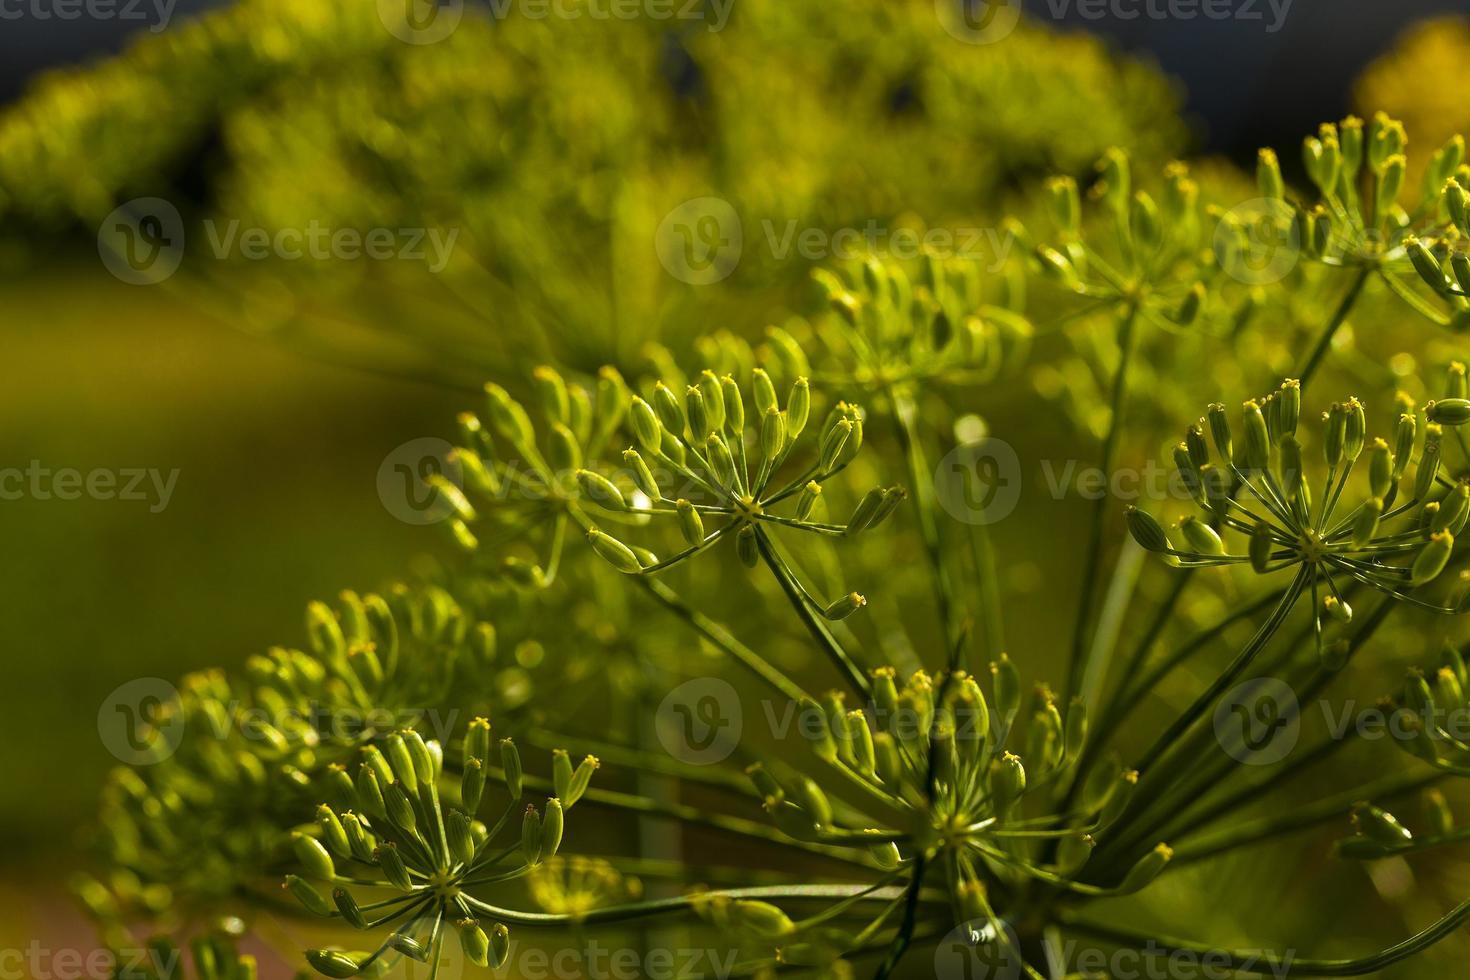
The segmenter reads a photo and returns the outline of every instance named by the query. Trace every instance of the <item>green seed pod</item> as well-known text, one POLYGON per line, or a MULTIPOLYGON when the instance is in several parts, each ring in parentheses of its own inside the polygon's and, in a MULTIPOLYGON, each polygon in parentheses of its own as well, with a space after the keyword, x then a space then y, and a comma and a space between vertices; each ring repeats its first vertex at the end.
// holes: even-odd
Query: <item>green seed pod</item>
POLYGON ((1429 789, 1426 794, 1425 800, 1426 818, 1432 836, 1438 837, 1447 835, 1455 830, 1455 818, 1448 802, 1443 793, 1437 789, 1429 789))
POLYGON ((1419 500, 1426 499, 1434 487, 1440 464, 1440 446, 1437 426, 1430 426, 1430 431, 1426 433, 1426 441, 1416 471, 1414 499, 1419 500))
POLYGON ((779 411, 779 404, 774 386, 768 374, 764 369, 756 368, 752 373, 752 384, 756 410, 760 416, 764 417, 773 410, 779 411))
POLYGON ((540 852, 542 843, 541 816, 533 805, 528 805, 523 816, 520 852, 526 864, 534 866, 540 862, 540 852))
POLYGON ((745 426, 745 412, 743 399, 737 383, 730 375, 725 375, 720 381, 723 397, 725 417, 725 430, 735 436, 740 438, 745 426))
POLYGON ((989 773, 990 792, 995 813, 1004 814, 1024 793, 1026 786, 1026 772, 1020 758, 1009 752, 1006 752, 992 762, 989 773))
POLYGON ((1351 622, 1353 617, 1353 611, 1350 605, 1334 596, 1328 595, 1323 602, 1323 611, 1329 616, 1340 623, 1347 624, 1351 622))
POLYGON ((1116 214, 1122 215, 1127 207, 1131 192, 1131 168, 1129 158, 1125 151, 1116 147, 1110 147, 1104 154, 1097 166, 1101 176, 1100 195, 1104 204, 1116 214))
POLYGON ((573 471, 581 466, 582 454, 576 435, 566 426, 560 422, 552 424, 550 431, 548 455, 552 468, 559 472, 573 471))
POLYGON ((1192 516, 1187 516, 1180 522, 1180 528, 1190 547, 1199 554, 1211 556, 1219 556, 1224 554, 1223 542, 1217 532, 1207 524, 1192 516))
POLYGON ((1308 176, 1324 196, 1334 194, 1339 175, 1341 160, 1340 148, 1335 136, 1324 134, 1325 138, 1309 137, 1304 141, 1303 159, 1308 176))
POLYGON ((742 563, 748 568, 754 568, 758 564, 760 557, 754 526, 746 524, 737 531, 736 537, 737 553, 742 563))
POLYGON ((646 495, 655 502, 662 499, 661 491, 656 479, 641 455, 637 450, 630 448, 623 452, 624 464, 630 469, 635 485, 646 495))
POLYGON ((417 819, 410 799, 399 784, 394 784, 385 789, 385 799, 389 822, 409 836, 414 836, 417 826, 417 819))
POLYGON ((810 414, 811 398, 809 383, 805 377, 798 377, 793 386, 788 401, 786 415, 787 437, 794 442, 806 426, 810 414))
POLYGON ((1366 439, 1366 419, 1364 407, 1356 397, 1352 397, 1345 403, 1346 419, 1344 449, 1345 458, 1350 462, 1356 461, 1364 447, 1366 439))
POLYGON ((890 871, 897 869, 902 861, 902 856, 896 844, 890 841, 871 845, 868 849, 868 853, 881 870, 890 871))
POLYGON ((399 785, 406 792, 416 792, 417 776, 412 755, 410 753, 402 732, 394 732, 387 737, 385 744, 387 751, 386 755, 392 770, 393 782, 399 785))
POLYGON ((729 912, 731 924, 737 928, 752 932, 764 938, 774 939, 788 935, 795 931, 795 924, 776 906, 764 902, 748 900, 738 900, 730 903, 729 912))
POLYGON ((1088 833, 1063 836, 1058 842, 1055 872, 1065 878, 1073 878, 1081 871, 1090 858, 1095 842, 1088 833))
POLYGON ((1369 449, 1369 473, 1370 493, 1375 497, 1385 497, 1392 486, 1393 460, 1392 453, 1386 442, 1380 438, 1374 440, 1369 449))
POLYGON ((687 429, 687 421, 683 407, 678 398, 670 388, 661 381, 655 385, 653 403, 658 418, 664 429, 681 439, 687 429))
POLYGON ((378 846, 375 852, 376 861, 385 878, 395 887, 401 890, 408 891, 412 889, 412 881, 402 858, 395 844, 391 842, 384 842, 378 846))
POLYGON ((470 758, 465 761, 461 778, 461 801, 466 810, 472 814, 477 811, 482 797, 485 784, 485 775, 484 766, 479 758, 470 758))
POLYGON ((457 922, 456 926, 466 958, 476 965, 482 967, 488 966, 490 947, 489 938, 475 919, 464 919, 457 922))
POLYGON ((481 717, 475 717, 467 726, 463 749, 465 757, 483 761, 489 757, 491 727, 488 719, 481 717))
POLYGON ((1137 862, 1127 873, 1118 889, 1118 894, 1130 894, 1138 892, 1153 882, 1162 872, 1172 858, 1174 852, 1166 845, 1161 843, 1137 862))
POLYGON ((572 808, 583 796, 588 788, 593 775, 600 766, 600 762, 595 756, 586 755, 573 772, 565 792, 558 793, 561 805, 568 809, 572 808))
POLYGON ((1301 392, 1300 381, 1293 379, 1288 379, 1283 382, 1275 396, 1277 405, 1276 426, 1276 435, 1278 440, 1286 436, 1295 434, 1299 423, 1301 404, 1301 392))
POLYGON ((332 908, 318 890, 304 879, 296 875, 287 875, 283 882, 283 888, 306 909, 313 914, 324 917, 332 915, 332 908))
POLYGON ((353 858, 365 862, 371 862, 373 850, 376 846, 376 839, 370 832, 366 830, 358 816, 352 813, 345 813, 341 818, 349 843, 353 858))
POLYGON ((1448 529, 1453 534, 1458 534, 1463 527, 1468 513, 1470 513, 1470 486, 1464 483, 1457 483, 1455 487, 1449 491, 1440 503, 1440 508, 1430 526, 1431 531, 1436 533, 1448 529))
POLYGON ((855 592, 851 592, 839 598, 828 605, 824 611, 824 617, 830 621, 841 621, 866 605, 867 601, 865 597, 855 592))
POLYGON ((756 762, 746 768, 745 772, 750 778, 758 793, 762 799, 783 795, 783 789, 762 763, 756 762))
POLYGON ((704 529, 701 517, 689 501, 681 498, 676 502, 676 506, 681 532, 686 542, 692 546, 698 545, 704 541, 704 529))
POLYGON ((1426 414, 1429 421, 1442 425, 1458 426, 1470 421, 1470 399, 1460 398, 1447 398, 1436 401, 1430 401, 1426 407, 1426 414))
POLYGON ((854 428, 853 423, 847 419, 840 419, 829 431, 824 437, 821 447, 819 473, 830 473, 835 467, 841 457, 854 428))
POLYGON ((1284 184, 1278 159, 1273 149, 1263 147, 1258 153, 1256 176, 1258 192, 1261 197, 1273 200, 1281 200, 1284 196, 1284 184))
POLYGON ((1436 704, 1445 705, 1454 708, 1462 707, 1466 704, 1464 691, 1455 672, 1447 668, 1442 668, 1436 672, 1434 688, 1436 704))
POLYGON ((1092 833, 1098 835, 1112 826, 1121 818, 1135 793, 1140 774, 1135 770, 1121 770, 1107 788, 1106 795, 1098 806, 1096 825, 1092 833))
POLYGON ((1343 176, 1349 182, 1356 177, 1362 164, 1364 145, 1362 120, 1354 116, 1348 116, 1342 120, 1338 127, 1343 176))
POLYGON ((595 400, 596 432, 599 440, 607 439, 625 417, 629 405, 630 394, 625 381, 616 369, 610 366, 604 366, 599 369, 595 400))
POLYGON ((1396 426, 1393 459, 1392 483, 1396 484, 1401 479, 1408 464, 1412 457, 1417 431, 1416 418, 1410 414, 1402 414, 1396 426))
POLYGON ((1045 184, 1051 216, 1059 232, 1068 238, 1076 236, 1080 229, 1080 198, 1076 181, 1070 176, 1050 177, 1045 184))
POLYGON ((521 759, 517 748, 512 739, 503 737, 499 742, 505 785, 510 796, 513 801, 521 799, 523 791, 523 771, 521 759))
POLYGON ((573 769, 568 752, 562 749, 555 749, 552 754, 553 788, 558 797, 563 797, 570 792, 573 776, 573 769))
POLYGON ((1190 495, 1197 505, 1204 507, 1203 481, 1200 470, 1193 459, 1185 443, 1180 443, 1173 449, 1173 458, 1181 485, 1190 495))
POLYGON ((1295 500, 1304 489, 1304 471, 1301 444, 1294 435, 1288 433, 1281 438, 1279 445, 1282 478, 1287 494, 1295 500))
POLYGON ((559 799, 552 798, 547 801, 545 817, 541 827, 539 860, 545 860, 555 856, 561 844, 564 832, 564 813, 562 803, 559 799))
POLYGON ((798 497, 795 512, 796 518, 801 521, 809 520, 814 509, 822 494, 822 487, 814 481, 808 481, 798 497))
POLYGON ((374 769, 367 764, 363 764, 359 769, 356 785, 363 810, 371 816, 381 818, 386 814, 385 802, 381 790, 381 784, 374 769))
POLYGON ((1183 445, 1190 461, 1195 469, 1208 465, 1210 461, 1209 452, 1201 424, 1190 425, 1186 432, 1186 437, 1183 445))
POLYGON ((585 498, 609 510, 625 512, 628 508, 628 504, 618 487, 601 474, 581 468, 575 474, 578 485, 585 498))
POLYGON ((360 908, 350 892, 342 888, 338 888, 333 890, 333 900, 344 921, 360 930, 368 928, 368 923, 360 908))
POLYGON ((846 534, 851 535, 858 534, 870 526, 884 501, 884 492, 882 488, 873 488, 866 493, 855 508, 846 525, 846 534))
POLYGON ((711 436, 705 444, 706 452, 712 474, 716 482, 725 488, 733 490, 739 486, 737 465, 725 440, 717 434, 711 436))
POLYGON ((322 832, 322 839, 330 849, 340 856, 351 857, 351 847, 345 830, 338 816, 327 805, 318 805, 316 812, 317 823, 322 832))
POLYGON ((1019 709, 1021 693, 1019 674, 1014 663, 1003 653, 998 661, 991 663, 993 703, 1002 721, 1001 730, 1008 730, 1019 709))
POLYGON ((510 949, 509 944, 509 929, 502 923, 496 923, 491 932, 491 966, 498 970, 507 961, 510 949))
POLYGON ((535 442, 534 429, 524 408, 499 385, 487 384, 485 388, 487 399, 487 416, 499 435, 506 440, 519 451, 526 452, 535 442))
POLYGON ((903 766, 897 743, 889 732, 880 732, 874 735, 874 766, 876 774, 883 785, 894 788, 901 786, 903 781, 903 766))
POLYGON ((1444 530, 1431 535, 1430 540, 1419 553, 1411 568, 1411 580, 1413 585, 1418 586, 1430 582, 1440 574, 1448 562, 1453 548, 1454 540, 1451 532, 1444 530))
POLYGON ((1405 249, 1415 270, 1423 281, 1438 293, 1444 293, 1447 288, 1447 279, 1439 262, 1423 241, 1417 238, 1409 238, 1405 244, 1405 249))
POLYGON ((1376 535, 1379 521, 1383 512, 1384 502, 1383 497, 1374 497, 1366 500, 1354 521, 1353 532, 1353 543, 1360 548, 1365 547, 1376 535))
POLYGON ((764 459, 772 466, 779 460, 787 445, 786 424, 785 415, 773 406, 764 413, 761 429, 761 448, 764 459))
POLYGON ((1068 289, 1076 289, 1082 284, 1076 269, 1068 257, 1061 252, 1049 246, 1039 246, 1035 253, 1039 263, 1041 273, 1062 287, 1068 289))
POLYGON ((331 800, 336 809, 344 811, 356 808, 360 805, 356 788, 351 777, 347 773, 344 767, 339 764, 331 764, 324 775, 324 790, 327 798, 331 800))
POLYGON ((1397 818, 1387 811, 1367 803, 1362 803, 1353 809, 1352 820, 1358 832, 1369 839, 1378 843, 1390 846, 1406 844, 1412 841, 1412 835, 1397 818))
POLYGON ((1402 188, 1406 172, 1406 158, 1401 154, 1395 154, 1386 161, 1379 177, 1376 196, 1375 214, 1388 215, 1395 205, 1402 188))
POLYGON ((703 443, 716 428, 705 403, 702 388, 695 386, 686 387, 685 404, 692 441, 696 443, 703 443))
POLYGON ((637 557, 629 547, 609 535, 594 528, 588 532, 588 539, 596 553, 618 570, 627 574, 635 574, 641 572, 642 566, 637 557))
POLYGON ((630 425, 635 437, 643 451, 656 454, 661 454, 663 431, 655 410, 640 397, 632 397, 629 413, 630 425))
POLYGON ((542 410, 549 421, 566 425, 570 420, 570 413, 568 391, 565 381, 554 368, 542 365, 534 369, 532 373, 533 386, 540 401, 542 410))
POLYGON ((1159 522, 1145 511, 1129 505, 1125 512, 1125 517, 1128 528, 1135 541, 1145 550, 1156 553, 1165 553, 1173 549, 1159 522))
POLYGON ((361 970, 359 959, 342 951, 319 949, 312 949, 305 952, 306 958, 313 969, 325 976, 339 980, 358 976, 361 970))
POLYGON ((1452 178, 1444 185, 1443 200, 1447 212, 1452 222, 1462 235, 1470 236, 1470 198, 1461 184, 1456 180, 1452 178))
POLYGON ((300 832, 296 832, 291 835, 294 853, 307 877, 330 881, 336 878, 333 859, 323 845, 316 838, 300 832))
POLYGON ((895 486, 884 489, 882 501, 868 524, 868 528, 876 527, 888 518, 907 498, 908 494, 904 488, 895 486))
POLYGON ((1268 525, 1264 523, 1258 523, 1253 529, 1249 544, 1248 553, 1252 567, 1258 573, 1263 573, 1267 571, 1275 543, 1268 525))
POLYGON ((429 959, 429 951, 412 936, 404 932, 396 932, 389 937, 388 947, 420 963, 427 963, 429 959))
POLYGON ((1233 443, 1228 419, 1224 405, 1219 403, 1213 403, 1208 408, 1208 418, 1216 451, 1227 464, 1233 457, 1233 443))
POLYGON ((1270 438, 1267 424, 1259 403, 1254 400, 1248 400, 1243 407, 1245 431, 1245 465, 1248 470, 1260 473, 1268 468, 1270 455, 1270 438))

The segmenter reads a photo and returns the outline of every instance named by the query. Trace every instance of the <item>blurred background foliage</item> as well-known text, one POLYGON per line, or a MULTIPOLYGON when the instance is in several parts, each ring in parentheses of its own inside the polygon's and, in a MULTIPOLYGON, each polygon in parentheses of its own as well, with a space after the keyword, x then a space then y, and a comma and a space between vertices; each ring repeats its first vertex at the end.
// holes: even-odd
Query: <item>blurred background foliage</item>
MULTIPOLYGON (((300 642, 303 601, 392 582, 433 539, 395 519, 379 500, 374 476, 386 453, 411 438, 442 434, 482 375, 532 356, 645 369, 651 340, 682 353, 697 335, 723 328, 756 338, 765 324, 814 309, 810 259, 776 256, 767 236, 795 228, 998 227, 1052 171, 1085 176, 1107 146, 1127 146, 1143 179, 1196 146, 1175 85, 1148 62, 1119 54, 1092 36, 1026 24, 1002 45, 962 45, 944 32, 928 0, 823 3, 741 0, 724 31, 659 23, 468 18, 444 43, 408 46, 384 30, 370 4, 345 0, 245 0, 138 39, 120 57, 42 75, 0 117, 0 261, 8 346, 0 376, 11 405, 4 422, 5 464, 178 469, 177 492, 160 514, 126 501, 4 501, 0 518, 14 561, 5 564, 11 680, 0 693, 11 732, 0 753, 9 784, 0 801, 0 892, 16 899, 0 938, 32 937, 66 920, 66 898, 29 889, 37 869, 71 865, 109 759, 98 752, 95 708, 122 681, 238 662, 276 642, 300 642), (305 215, 331 227, 439 227, 461 232, 454 262, 442 277, 400 264, 193 262, 170 284, 143 290, 114 281, 96 260, 96 224, 120 202, 149 194, 175 202, 195 235, 205 218, 273 229, 299 227, 305 215), (652 246, 661 220, 685 200, 708 196, 728 201, 745 231, 744 261, 720 284, 691 287, 660 268, 652 246)), ((1420 149, 1470 128, 1459 68, 1470 49, 1470 24, 1447 19, 1419 27, 1365 72, 1352 97, 1403 119, 1420 149)), ((1245 340, 1255 355, 1175 386, 1142 382, 1148 433, 1170 440, 1213 394, 1290 367, 1296 338, 1323 319, 1311 308, 1279 311, 1245 340)), ((1060 636, 1043 584, 1054 571, 1026 532, 1051 520, 1059 543, 1081 532, 1083 510, 1056 515, 1032 502, 996 533, 1015 560, 1006 578, 1032 647, 1060 636)), ((1078 404, 1101 350, 1065 378, 1029 371, 1021 395, 992 397, 988 414, 1072 397, 1078 404)), ((1228 203, 1252 196, 1250 178, 1223 161, 1198 161, 1192 171, 1210 195, 1228 203)), ((1060 413, 1019 422, 1043 453, 1099 420, 1060 413)), ((1369 342, 1348 370, 1379 389, 1423 365, 1387 363, 1369 342)), ((1208 345, 1192 339, 1176 364, 1157 354, 1144 361, 1160 379, 1208 362, 1208 345)), ((870 543, 858 565, 875 572, 896 559, 870 543)), ((1304 912, 1294 934, 1309 938, 1333 927, 1304 912)))

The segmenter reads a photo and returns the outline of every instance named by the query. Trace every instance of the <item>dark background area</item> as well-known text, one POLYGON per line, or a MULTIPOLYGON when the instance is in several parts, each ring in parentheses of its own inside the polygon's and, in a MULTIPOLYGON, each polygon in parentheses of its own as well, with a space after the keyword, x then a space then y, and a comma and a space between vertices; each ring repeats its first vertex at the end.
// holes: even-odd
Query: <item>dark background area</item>
MULTIPOLYGON (((1198 125, 1201 149, 1248 161, 1261 145, 1291 145, 1324 118, 1347 112, 1351 82, 1368 62, 1388 48, 1404 27, 1426 16, 1470 11, 1466 0, 1290 0, 1280 31, 1265 29, 1274 19, 1272 0, 1230 0, 1235 6, 1261 18, 1217 21, 1200 16, 1122 20, 1112 13, 1097 18, 1077 0, 1011 0, 1020 3, 1030 18, 1102 34, 1130 52, 1148 55, 1185 85, 1189 113, 1198 125)), ((78 19, 74 21, 39 20, 29 15, 0 21, 0 103, 16 97, 34 72, 116 51, 139 26, 139 21, 78 19)), ((175 19, 226 4, 227 0, 176 0, 175 19)), ((1167 10, 1170 0, 1117 0, 1122 9, 1143 9, 1150 2, 1167 10)), ((1198 0, 1172 0, 1181 12, 1198 0)))

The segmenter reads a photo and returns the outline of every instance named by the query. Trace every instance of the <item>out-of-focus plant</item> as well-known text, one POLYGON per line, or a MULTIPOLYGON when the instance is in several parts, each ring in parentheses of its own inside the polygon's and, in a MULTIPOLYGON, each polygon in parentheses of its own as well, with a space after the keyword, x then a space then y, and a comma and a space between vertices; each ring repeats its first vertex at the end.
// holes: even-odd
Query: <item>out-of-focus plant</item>
POLYGON ((754 0, 733 5, 724 24, 707 6, 681 5, 681 18, 608 23, 594 18, 488 17, 469 4, 455 33, 435 44, 404 44, 385 29, 375 4, 330 0, 305 9, 277 0, 249 0, 139 44, 100 67, 51 75, 0 119, 0 212, 13 222, 51 227, 77 216, 90 231, 116 204, 145 194, 168 198, 186 213, 189 255, 174 285, 209 279, 206 301, 233 295, 224 312, 308 349, 367 359, 362 327, 382 346, 375 363, 471 383, 506 351, 594 368, 608 359, 631 371, 645 341, 672 329, 678 346, 693 338, 688 324, 713 315, 733 324, 753 323, 805 286, 807 269, 830 256, 798 248, 799 236, 814 230, 841 247, 845 229, 888 242, 903 232, 972 229, 992 226, 995 196, 1051 170, 1078 172, 1109 144, 1128 142, 1142 159, 1162 159, 1183 143, 1173 90, 1151 67, 1115 56, 1084 35, 1058 37, 1023 23, 1003 45, 968 45, 947 33, 932 1, 865 2, 856 7, 754 0), (431 228, 456 235, 451 266, 430 277, 410 263, 222 262, 207 255, 206 219, 274 232, 316 222, 327 229, 431 228), (646 259, 661 238, 669 249, 719 247, 723 281, 696 285, 646 259), (680 236, 714 221, 714 238, 681 244, 680 236))

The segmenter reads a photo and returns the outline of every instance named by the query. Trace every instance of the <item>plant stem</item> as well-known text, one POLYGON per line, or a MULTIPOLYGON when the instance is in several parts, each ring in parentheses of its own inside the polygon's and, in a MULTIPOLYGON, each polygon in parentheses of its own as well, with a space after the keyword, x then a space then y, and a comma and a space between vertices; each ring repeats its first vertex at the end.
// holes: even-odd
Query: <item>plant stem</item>
POLYGON ((1332 317, 1324 327, 1302 367, 1298 372, 1298 380, 1303 388, 1320 365, 1338 330, 1345 321, 1350 311, 1355 304, 1372 271, 1371 267, 1365 266, 1358 270, 1347 292, 1339 304, 1332 317))
MULTIPOLYGON (((932 471, 925 458, 918 429, 917 408, 908 390, 890 387, 888 393, 893 405, 899 440, 903 449, 913 492, 913 502, 921 537, 931 566, 936 603, 947 649, 953 644, 957 633, 954 618, 953 586, 943 559, 935 513, 936 502, 932 471)), ((999 615, 999 609, 986 609, 987 617, 999 615)))
MULTIPOLYGON (((1071 651, 1071 663, 1063 703, 1079 691, 1086 668, 1087 650, 1086 640, 1091 618, 1092 600, 1102 548, 1109 498, 1104 492, 1094 502, 1087 550, 1085 555, 1071 651)), ((1118 332, 1119 358, 1113 381, 1109 425, 1103 446, 1101 467, 1105 477, 1109 477, 1115 465, 1123 431, 1122 418, 1126 405, 1129 367, 1134 349, 1134 336, 1138 310, 1137 303, 1130 302, 1121 320, 1118 332)))

